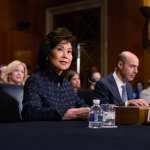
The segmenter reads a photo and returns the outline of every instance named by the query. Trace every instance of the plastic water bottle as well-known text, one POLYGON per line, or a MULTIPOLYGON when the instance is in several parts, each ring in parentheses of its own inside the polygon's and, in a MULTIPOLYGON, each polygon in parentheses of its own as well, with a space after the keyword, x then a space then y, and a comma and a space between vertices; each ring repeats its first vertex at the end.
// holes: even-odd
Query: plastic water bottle
POLYGON ((103 113, 103 112, 100 106, 100 100, 98 99, 94 99, 93 101, 93 105, 90 110, 89 115, 89 126, 87 127, 92 128, 101 128, 102 127, 103 113))

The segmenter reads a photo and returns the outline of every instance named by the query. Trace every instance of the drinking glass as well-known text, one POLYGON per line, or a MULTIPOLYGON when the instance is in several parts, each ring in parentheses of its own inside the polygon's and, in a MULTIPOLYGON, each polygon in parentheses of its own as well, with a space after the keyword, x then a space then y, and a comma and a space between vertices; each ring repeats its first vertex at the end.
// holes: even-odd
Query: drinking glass
POLYGON ((116 128, 117 126, 115 124, 115 105, 113 104, 101 104, 101 107, 103 111, 103 120, 102 127, 105 128, 116 128))

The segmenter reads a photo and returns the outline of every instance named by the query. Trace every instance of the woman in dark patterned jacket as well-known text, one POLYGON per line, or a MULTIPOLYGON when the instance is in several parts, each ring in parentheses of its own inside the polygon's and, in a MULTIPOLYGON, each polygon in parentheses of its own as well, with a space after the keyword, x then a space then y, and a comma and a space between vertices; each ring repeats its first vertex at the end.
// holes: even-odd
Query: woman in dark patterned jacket
POLYGON ((48 34, 44 40, 43 40, 39 49, 39 53, 38 60, 39 68, 36 73, 30 76, 26 82, 24 88, 24 92, 23 105, 22 116, 23 120, 68 120, 80 118, 88 118, 89 107, 85 107, 84 103, 76 94, 68 81, 64 79, 64 73, 70 66, 72 61, 75 48, 75 39, 71 33, 65 28, 57 28, 57 29, 48 34))

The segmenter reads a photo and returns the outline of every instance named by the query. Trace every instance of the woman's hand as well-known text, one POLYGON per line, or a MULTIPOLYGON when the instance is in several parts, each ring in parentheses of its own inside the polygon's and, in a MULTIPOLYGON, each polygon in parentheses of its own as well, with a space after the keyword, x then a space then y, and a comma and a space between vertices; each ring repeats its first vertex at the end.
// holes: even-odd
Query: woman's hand
POLYGON ((90 109, 89 107, 82 107, 80 108, 71 108, 66 111, 64 115, 63 120, 70 120, 80 118, 84 119, 89 117, 88 116, 90 109))

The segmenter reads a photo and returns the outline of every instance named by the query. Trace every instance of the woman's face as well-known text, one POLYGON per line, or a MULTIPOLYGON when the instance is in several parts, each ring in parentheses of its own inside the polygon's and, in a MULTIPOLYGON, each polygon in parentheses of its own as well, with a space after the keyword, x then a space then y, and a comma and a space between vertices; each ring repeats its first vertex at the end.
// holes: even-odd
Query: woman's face
POLYGON ((52 65, 53 66, 55 71, 59 74, 61 74, 61 73, 69 68, 71 64, 73 56, 72 55, 72 46, 70 42, 63 41, 61 42, 53 49, 49 55, 49 60, 52 65))
POLYGON ((22 66, 21 64, 17 66, 15 70, 12 70, 14 71, 10 74, 9 79, 9 81, 15 84, 19 84, 18 85, 22 84, 22 83, 24 79, 25 74, 25 70, 23 66, 23 64, 22 66))
POLYGON ((79 89, 81 87, 80 78, 78 74, 76 74, 71 78, 70 82, 73 88, 79 89))

